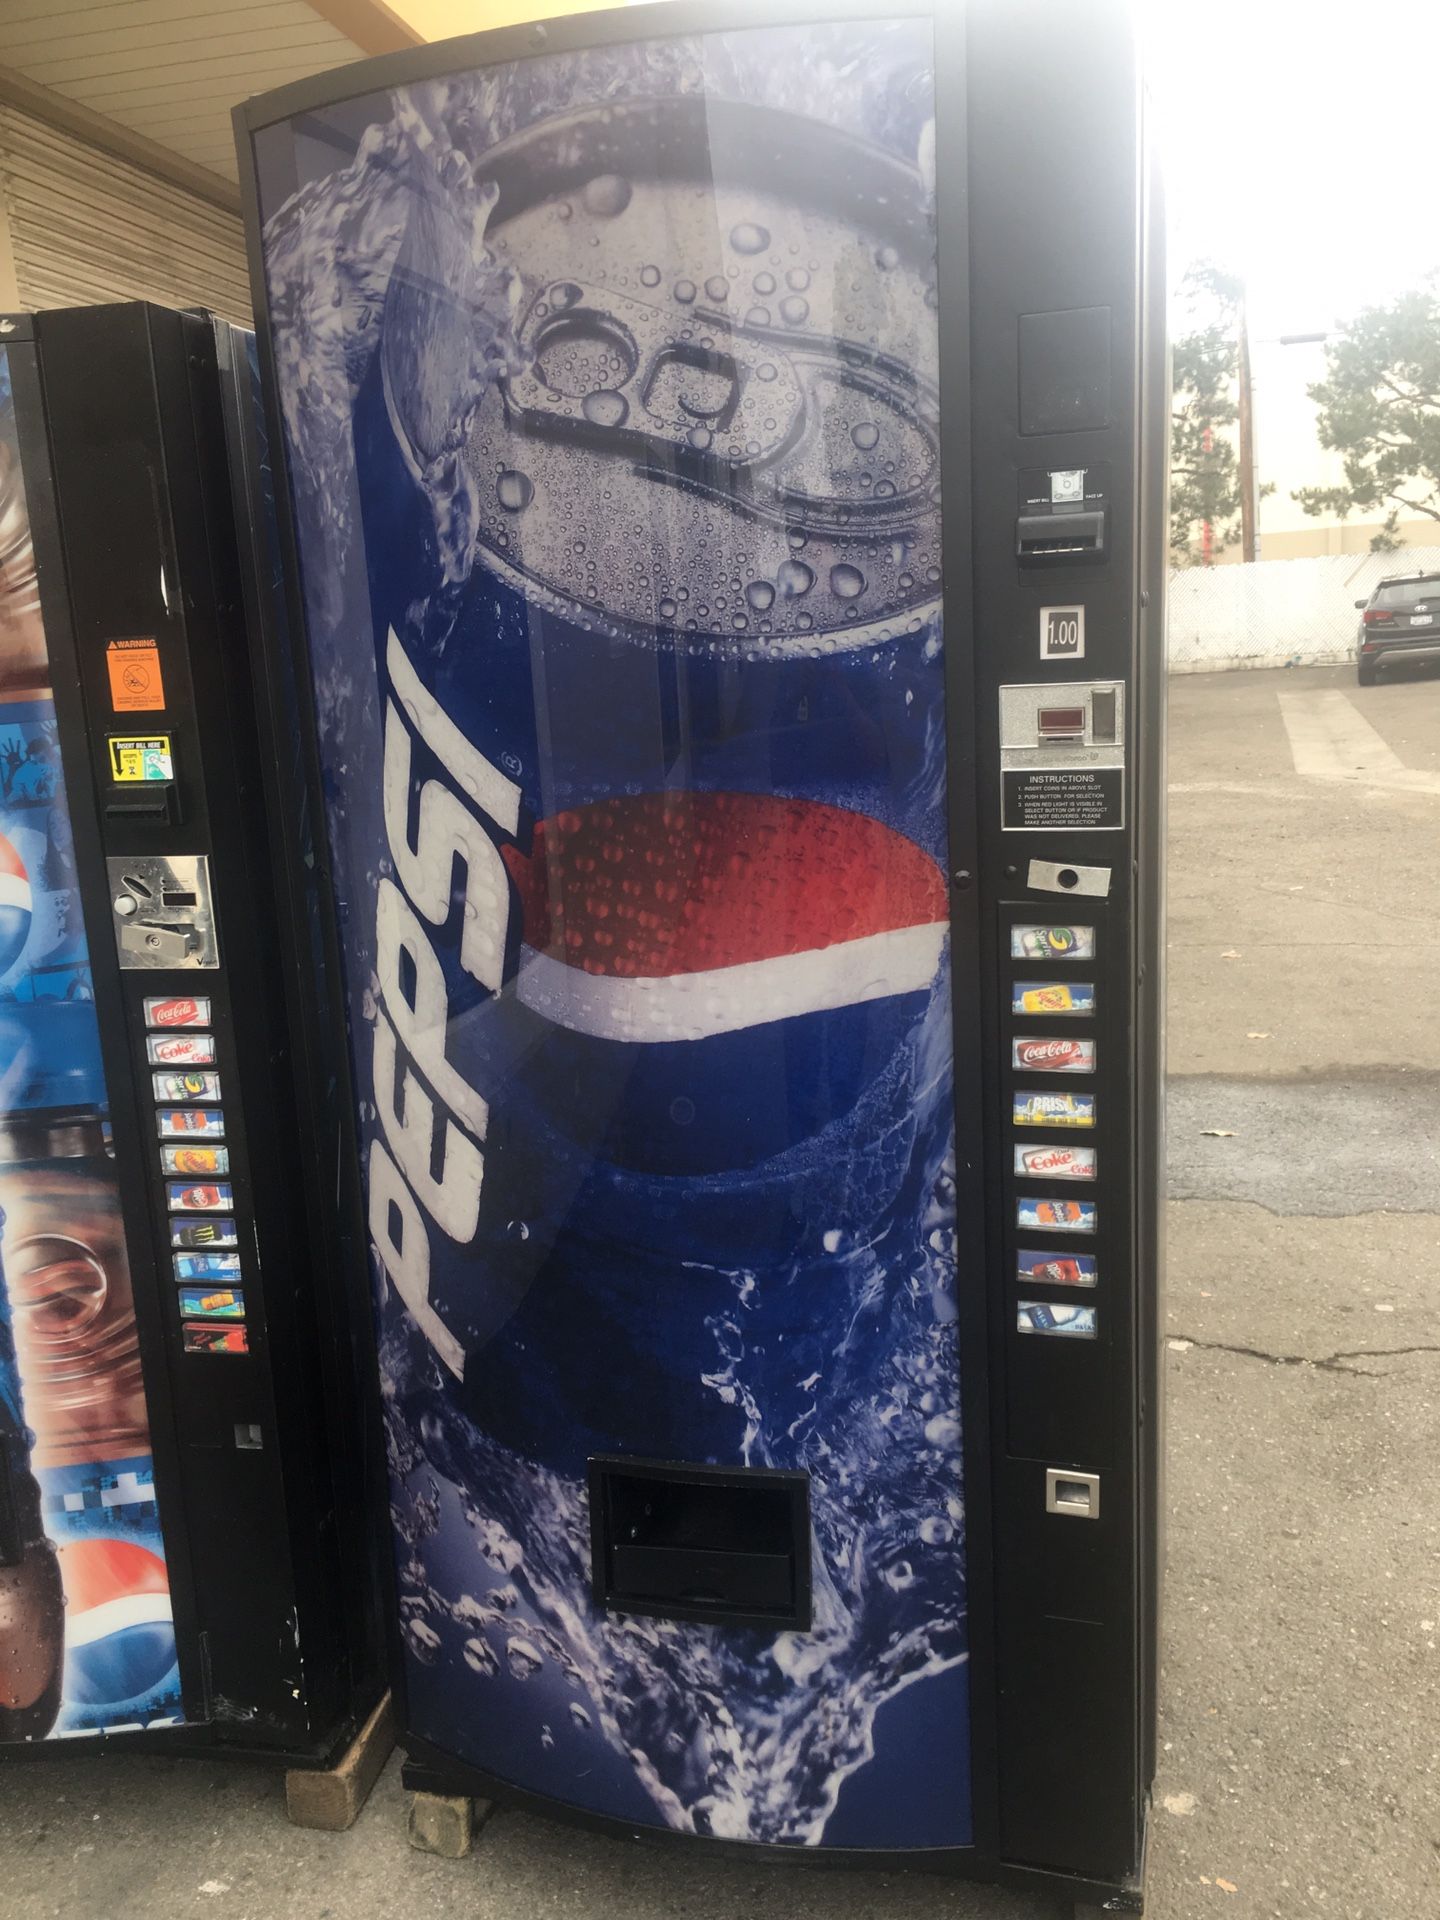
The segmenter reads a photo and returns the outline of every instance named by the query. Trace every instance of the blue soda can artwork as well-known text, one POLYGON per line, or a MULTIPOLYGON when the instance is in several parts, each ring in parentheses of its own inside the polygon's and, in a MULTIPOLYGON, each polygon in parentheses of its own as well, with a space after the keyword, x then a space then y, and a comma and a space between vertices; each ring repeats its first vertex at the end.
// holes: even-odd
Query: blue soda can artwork
POLYGON ((931 26, 929 21, 720 34, 532 58, 348 104, 349 163, 282 122, 257 135, 270 315, 297 530, 366 1180, 412 1725, 501 1779, 637 1823, 792 1845, 961 1846, 971 1838, 947 888, 931 26), (808 1472, 815 1571, 812 1630, 776 1635, 599 1612, 592 1602, 586 1461, 599 1452, 808 1472))

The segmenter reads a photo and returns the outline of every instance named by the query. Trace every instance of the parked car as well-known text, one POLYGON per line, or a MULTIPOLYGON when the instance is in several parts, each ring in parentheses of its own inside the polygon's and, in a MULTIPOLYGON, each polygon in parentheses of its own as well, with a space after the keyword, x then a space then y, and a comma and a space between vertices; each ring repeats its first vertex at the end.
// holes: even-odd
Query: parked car
POLYGON ((1357 636, 1357 674, 1361 686, 1375 683, 1382 660, 1398 654, 1417 654, 1440 649, 1440 572, 1390 576, 1381 580, 1368 598, 1354 602, 1362 617, 1357 636))

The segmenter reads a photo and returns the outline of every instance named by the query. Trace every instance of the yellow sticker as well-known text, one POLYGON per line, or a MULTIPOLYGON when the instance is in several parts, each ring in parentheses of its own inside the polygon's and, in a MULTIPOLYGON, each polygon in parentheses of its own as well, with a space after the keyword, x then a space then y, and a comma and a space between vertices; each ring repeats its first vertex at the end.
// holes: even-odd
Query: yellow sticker
POLYGON ((107 736, 112 778, 116 783, 123 783, 173 779, 173 765, 170 736, 125 737, 107 736))
POLYGON ((165 700, 158 646, 153 638, 137 637, 113 640, 107 646, 107 661, 112 707, 117 713, 164 709, 165 700))

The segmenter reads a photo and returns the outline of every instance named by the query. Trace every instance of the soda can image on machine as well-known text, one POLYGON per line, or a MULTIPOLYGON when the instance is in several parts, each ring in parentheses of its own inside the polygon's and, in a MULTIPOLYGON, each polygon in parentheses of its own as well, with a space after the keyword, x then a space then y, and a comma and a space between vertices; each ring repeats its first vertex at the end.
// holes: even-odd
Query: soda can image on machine
MULTIPOLYGON (((968 410, 968 380, 944 378, 940 49, 957 84, 955 28, 939 20, 825 16, 766 28, 664 8, 477 39, 249 105, 237 116, 284 491, 311 798, 327 829, 318 887, 342 1018, 319 1041, 349 1091, 355 1149, 349 1226, 375 1327, 395 1529, 398 1676, 413 1787, 537 1797, 584 1818, 722 1841, 990 1869, 1000 1858, 984 1718, 972 1722, 972 1607, 990 1618, 994 1545, 968 1532, 967 1473, 1001 1474, 964 1407, 985 1369, 986 1312, 1015 1327, 1014 1267, 956 1284, 984 1237, 978 1134, 1010 1180, 1012 1113, 956 1093, 955 1020, 1011 1019, 1010 982, 981 986, 976 923, 953 905, 973 850, 955 840, 951 808, 976 724, 965 620, 944 627, 948 407, 968 410)), ((1133 1779, 1085 1840, 1022 1843, 1034 1871, 1119 1886, 1135 1860, 1133 1779)), ((1124 992, 1100 957, 1127 952, 1113 899, 1085 978, 1016 981, 1014 1013, 1079 1016, 1088 1040, 1124 992)), ((1037 1232, 1096 1232, 1096 1203, 1014 1195, 1037 1232)), ((1020 1177, 1098 1182, 1095 1148, 1049 1146, 1020 1177)), ((1004 93, 1025 65, 994 16, 970 47, 1004 93)), ((1106 1160, 1120 1161, 1125 1095, 1106 1084, 1106 1160)), ((1025 1796, 1074 1807, 1081 1766, 1025 1796)), ((1015 1367, 1051 1368, 1045 1342, 1009 1342, 1015 1367)), ((1042 1488, 1026 1492, 1021 1528, 1049 1528, 1042 1488)), ((1093 1094, 1028 1096, 1094 1118, 1093 1094)), ((1121 1337, 1066 1370, 1107 1367, 1121 1337)), ((1057 903, 1026 899, 1027 926, 1057 903)))

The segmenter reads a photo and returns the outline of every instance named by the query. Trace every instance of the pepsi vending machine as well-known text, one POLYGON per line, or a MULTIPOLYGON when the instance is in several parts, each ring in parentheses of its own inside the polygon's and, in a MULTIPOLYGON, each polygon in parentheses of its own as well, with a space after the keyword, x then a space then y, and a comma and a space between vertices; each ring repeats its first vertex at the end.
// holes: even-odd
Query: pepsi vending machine
POLYGON ((431 46, 284 89, 237 112, 316 806, 324 813, 316 886, 338 1019, 309 1103, 346 1147, 340 1227, 375 1326, 390 1470, 400 1685, 412 1786, 514 1800, 620 1830, 871 1864, 920 1864, 1134 1906, 1140 1882, 1154 1725, 1160 768, 1165 396, 1162 283, 1134 50, 1121 6, 1016 0, 928 11, 839 1, 821 6, 654 5, 431 46))
POLYGON ((326 1267, 310 1241, 306 1199, 322 1179, 295 1122, 287 999, 296 971, 274 896, 266 775, 257 745, 248 638, 274 576, 244 477, 260 475, 249 336, 202 316, 112 305, 0 319, 0 1757, 108 1746, 275 1755, 294 1765, 327 1759, 375 1704, 383 1687, 378 1594, 365 1527, 364 1447, 347 1322, 327 1306, 326 1267))

